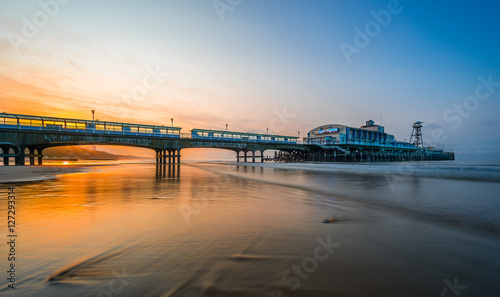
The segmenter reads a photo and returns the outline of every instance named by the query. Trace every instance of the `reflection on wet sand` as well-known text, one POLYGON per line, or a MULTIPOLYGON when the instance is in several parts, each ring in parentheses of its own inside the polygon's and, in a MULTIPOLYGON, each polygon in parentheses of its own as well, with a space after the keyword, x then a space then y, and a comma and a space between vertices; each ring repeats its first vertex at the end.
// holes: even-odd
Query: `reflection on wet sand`
POLYGON ((174 179, 180 179, 180 168, 181 168, 179 163, 167 163, 169 164, 164 163, 162 164, 156 163, 156 178, 159 179, 163 178, 174 179))

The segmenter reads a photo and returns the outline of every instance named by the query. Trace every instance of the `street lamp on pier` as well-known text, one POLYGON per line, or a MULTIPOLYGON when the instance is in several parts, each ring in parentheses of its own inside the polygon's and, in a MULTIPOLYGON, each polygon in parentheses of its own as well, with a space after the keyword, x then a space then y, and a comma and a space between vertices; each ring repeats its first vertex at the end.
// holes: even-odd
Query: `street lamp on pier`
POLYGON ((94 118, 95 110, 91 110, 92 114, 92 124, 93 130, 95 133, 95 122, 94 118))

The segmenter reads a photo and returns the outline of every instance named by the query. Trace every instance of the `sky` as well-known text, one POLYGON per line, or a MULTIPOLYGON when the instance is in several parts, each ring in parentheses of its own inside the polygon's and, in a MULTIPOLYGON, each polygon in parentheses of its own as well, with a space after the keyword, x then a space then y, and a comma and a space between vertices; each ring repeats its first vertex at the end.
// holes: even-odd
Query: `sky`
POLYGON ((187 134, 192 128, 223 129, 227 123, 229 130, 280 134, 305 136, 309 130, 321 125, 335 123, 358 127, 369 118, 382 125, 399 140, 409 140, 412 122, 425 121, 423 132, 426 144, 457 152, 457 158, 500 158, 500 123, 498 113, 500 109, 500 28, 497 19, 500 3, 496 1, 439 1, 397 0, 383 1, 214 0, 154 1, 0 0, 0 109, 4 112, 91 119, 91 109, 96 110, 96 119, 160 125, 170 125, 170 119, 187 134))

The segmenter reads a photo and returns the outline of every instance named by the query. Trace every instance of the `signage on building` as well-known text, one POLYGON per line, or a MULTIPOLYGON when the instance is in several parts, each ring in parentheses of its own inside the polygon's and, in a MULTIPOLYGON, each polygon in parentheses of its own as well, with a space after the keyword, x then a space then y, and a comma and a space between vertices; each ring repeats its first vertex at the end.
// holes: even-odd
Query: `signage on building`
POLYGON ((317 135, 323 134, 334 133, 339 132, 339 128, 330 128, 332 129, 327 129, 315 131, 314 134, 317 135))

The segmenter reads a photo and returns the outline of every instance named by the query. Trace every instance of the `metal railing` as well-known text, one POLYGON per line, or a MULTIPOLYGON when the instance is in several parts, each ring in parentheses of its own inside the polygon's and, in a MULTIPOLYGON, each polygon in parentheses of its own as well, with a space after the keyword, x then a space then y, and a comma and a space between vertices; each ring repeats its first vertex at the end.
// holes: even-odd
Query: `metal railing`
POLYGON ((114 135, 127 135, 138 136, 161 137, 169 137, 180 138, 180 133, 175 131, 161 130, 157 132, 148 132, 137 130, 138 131, 126 130, 117 131, 119 130, 110 129, 84 128, 65 128, 61 126, 37 126, 15 125, 10 125, 0 124, 0 128, 5 128, 19 130, 53 131, 63 132, 84 133, 94 133, 114 135))
POLYGON ((296 137, 276 135, 272 138, 268 137, 261 138, 245 137, 240 136, 249 133, 227 131, 228 135, 222 137, 194 135, 191 133, 181 133, 179 127, 171 127, 112 122, 46 117, 24 115, 0 113, 0 128, 18 130, 46 131, 50 131, 90 134, 124 135, 149 137, 185 139, 242 142, 268 143, 283 144, 304 144, 300 141, 297 141, 296 137))
POLYGON ((412 144, 410 143, 394 142, 383 142, 377 141, 361 140, 333 141, 317 141, 307 140, 306 144, 325 146, 354 145, 359 145, 371 147, 379 147, 400 148, 404 148, 413 149, 417 148, 412 144))
POLYGON ((28 115, 0 113, 0 128, 28 130, 36 130, 61 131, 79 133, 102 133, 109 134, 136 135, 166 137, 180 137, 180 132, 181 128, 170 126, 161 126, 137 124, 90 120, 73 119, 65 118, 47 117, 28 115))
POLYGON ((291 139, 286 136, 281 136, 282 139, 252 138, 239 137, 236 135, 232 135, 228 133, 228 136, 208 136, 194 135, 186 133, 181 133, 181 137, 194 140, 202 140, 225 141, 243 142, 266 143, 289 144, 304 144, 304 142, 295 139, 291 139))

